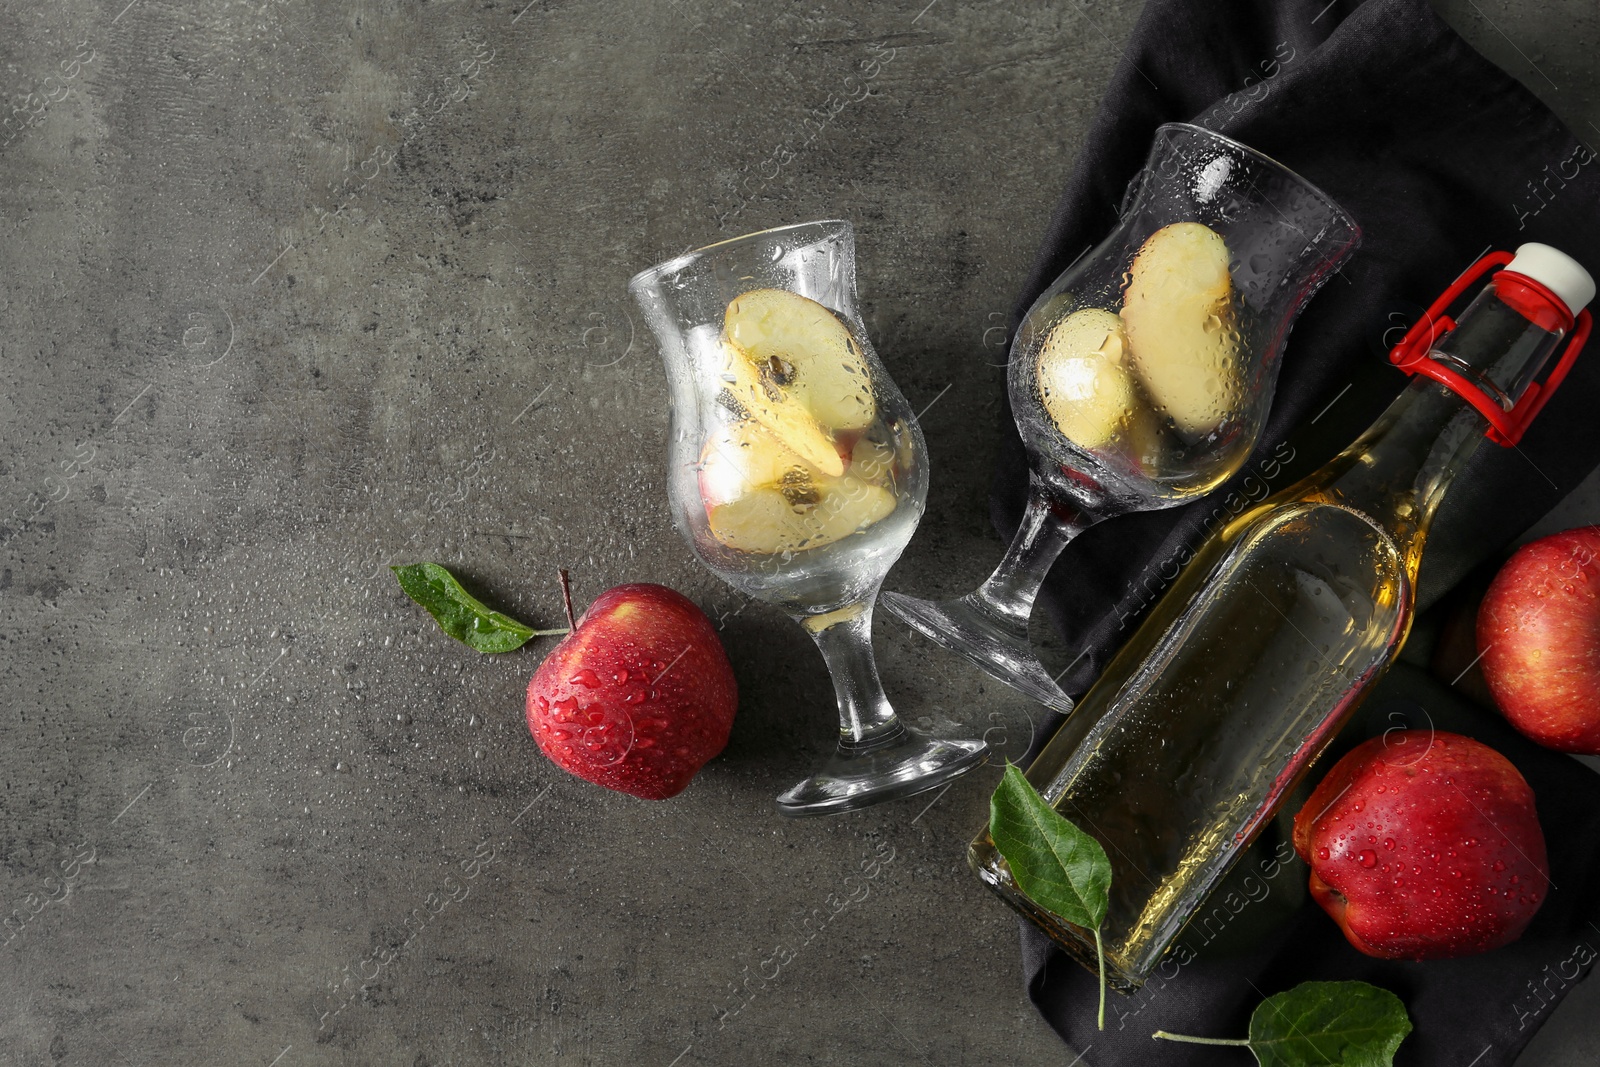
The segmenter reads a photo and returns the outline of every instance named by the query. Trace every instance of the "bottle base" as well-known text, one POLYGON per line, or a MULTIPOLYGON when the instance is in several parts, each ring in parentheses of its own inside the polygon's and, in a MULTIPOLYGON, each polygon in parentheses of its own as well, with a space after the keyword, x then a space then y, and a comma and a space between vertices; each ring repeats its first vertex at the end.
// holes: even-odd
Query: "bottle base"
MULTIPOLYGON (((1099 964, 1093 932, 1070 924, 1040 907, 1018 889, 1003 858, 985 830, 969 845, 968 862, 971 869, 1002 901, 1046 934, 1072 958, 1098 978, 1099 964)), ((1107 987, 1122 995, 1133 995, 1144 985, 1147 976, 1130 974, 1121 968, 1115 958, 1108 952, 1105 959, 1105 975, 1107 987)))

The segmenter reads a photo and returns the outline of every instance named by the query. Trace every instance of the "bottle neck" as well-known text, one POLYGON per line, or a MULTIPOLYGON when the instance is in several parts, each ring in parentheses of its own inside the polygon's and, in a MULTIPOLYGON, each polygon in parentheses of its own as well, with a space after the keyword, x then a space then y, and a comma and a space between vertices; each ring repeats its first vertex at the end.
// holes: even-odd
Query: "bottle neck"
POLYGON ((1420 554, 1427 530, 1447 489, 1483 441, 1488 422, 1460 398, 1432 379, 1418 375, 1376 422, 1324 470, 1321 489, 1328 500, 1362 512, 1386 530, 1406 557, 1420 554))
MULTIPOLYGON (((1488 421, 1465 400, 1435 380, 1420 374, 1371 427, 1315 478, 1328 499, 1362 512, 1387 529, 1414 569, 1430 524, 1447 489, 1485 438, 1488 421)), ((1549 322, 1537 323, 1499 297, 1495 285, 1486 286, 1428 357, 1442 362, 1476 384, 1508 409, 1520 397, 1562 340, 1564 332, 1549 322)))

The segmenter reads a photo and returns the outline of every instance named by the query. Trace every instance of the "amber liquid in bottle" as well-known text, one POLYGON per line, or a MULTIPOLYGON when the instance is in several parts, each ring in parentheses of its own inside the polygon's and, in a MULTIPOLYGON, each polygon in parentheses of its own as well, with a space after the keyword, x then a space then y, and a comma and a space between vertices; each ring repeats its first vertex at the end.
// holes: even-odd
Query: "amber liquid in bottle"
MULTIPOLYGON (((1196 912, 1397 654, 1411 624, 1414 586, 1429 522, 1453 477, 1483 439, 1487 422, 1454 393, 1419 375, 1368 431, 1319 471, 1240 515, 1208 540, 1029 768, 1027 778, 1059 812, 1102 842, 1113 867, 1110 905, 1102 927, 1108 982, 1126 992, 1141 985, 1196 912)), ((1519 393, 1562 337, 1536 326, 1486 288, 1432 355, 1509 399, 1519 393)), ((968 860, 983 880, 1082 961, 1095 966, 1094 937, 1045 911, 1021 893, 986 830, 972 844, 968 860)))

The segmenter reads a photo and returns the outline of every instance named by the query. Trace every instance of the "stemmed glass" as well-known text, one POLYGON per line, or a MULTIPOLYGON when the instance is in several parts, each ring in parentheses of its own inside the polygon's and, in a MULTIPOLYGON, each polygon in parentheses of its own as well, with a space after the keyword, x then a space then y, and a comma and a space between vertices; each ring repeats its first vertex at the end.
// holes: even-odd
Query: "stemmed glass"
POLYGON ((669 380, 672 408, 668 485, 675 522, 704 566, 735 588, 789 612, 816 641, 834 681, 840 732, 835 752, 822 769, 777 797, 778 809, 789 816, 840 812, 934 788, 984 761, 988 748, 979 740, 939 740, 908 728, 896 717, 879 681, 870 639, 873 604, 882 579, 908 542, 923 512, 927 483, 925 442, 908 404, 878 361, 856 309, 853 229, 846 221, 821 221, 758 232, 688 253, 637 274, 628 285, 658 342, 669 380))
POLYGON ((1096 248, 1068 268, 1031 306, 1011 347, 1007 384, 1013 412, 1031 462, 1029 502, 1016 535, 999 567, 974 593, 941 603, 885 592, 885 606, 916 630, 972 660, 991 675, 1064 714, 1073 703, 1039 662, 1028 638, 1028 621, 1043 578, 1066 545, 1086 527, 1112 516, 1181 505, 1213 490, 1240 469, 1255 446, 1270 407, 1281 353, 1293 320, 1318 288, 1359 244, 1360 229, 1331 198, 1279 163, 1236 141, 1197 126, 1175 123, 1159 127, 1147 164, 1127 190, 1118 227, 1096 248))

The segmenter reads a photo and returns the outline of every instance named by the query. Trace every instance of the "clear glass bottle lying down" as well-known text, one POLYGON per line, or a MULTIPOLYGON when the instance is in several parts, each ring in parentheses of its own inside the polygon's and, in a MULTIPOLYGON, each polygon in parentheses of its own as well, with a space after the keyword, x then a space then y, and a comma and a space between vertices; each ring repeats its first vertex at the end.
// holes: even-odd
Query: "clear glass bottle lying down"
MULTIPOLYGON (((1209 539, 1034 762, 1026 775, 1048 803, 1103 844, 1114 868, 1110 906, 1102 927, 1108 981, 1126 993, 1142 984, 1202 904, 1396 655, 1411 625, 1414 585, 1429 525, 1447 488, 1485 436, 1510 444, 1549 395, 1587 337, 1593 281, 1574 261, 1549 246, 1524 245, 1515 257, 1495 252, 1464 275, 1396 350, 1393 359, 1416 378, 1370 429, 1322 469, 1238 516, 1209 539), (1449 329, 1448 303, 1489 267, 1508 262, 1449 329), (1566 337, 1562 359, 1542 387, 1532 380, 1566 337)), ((986 831, 973 841, 968 859, 982 880, 1092 969, 1096 960, 1093 936, 1045 911, 1020 891, 986 831)))

